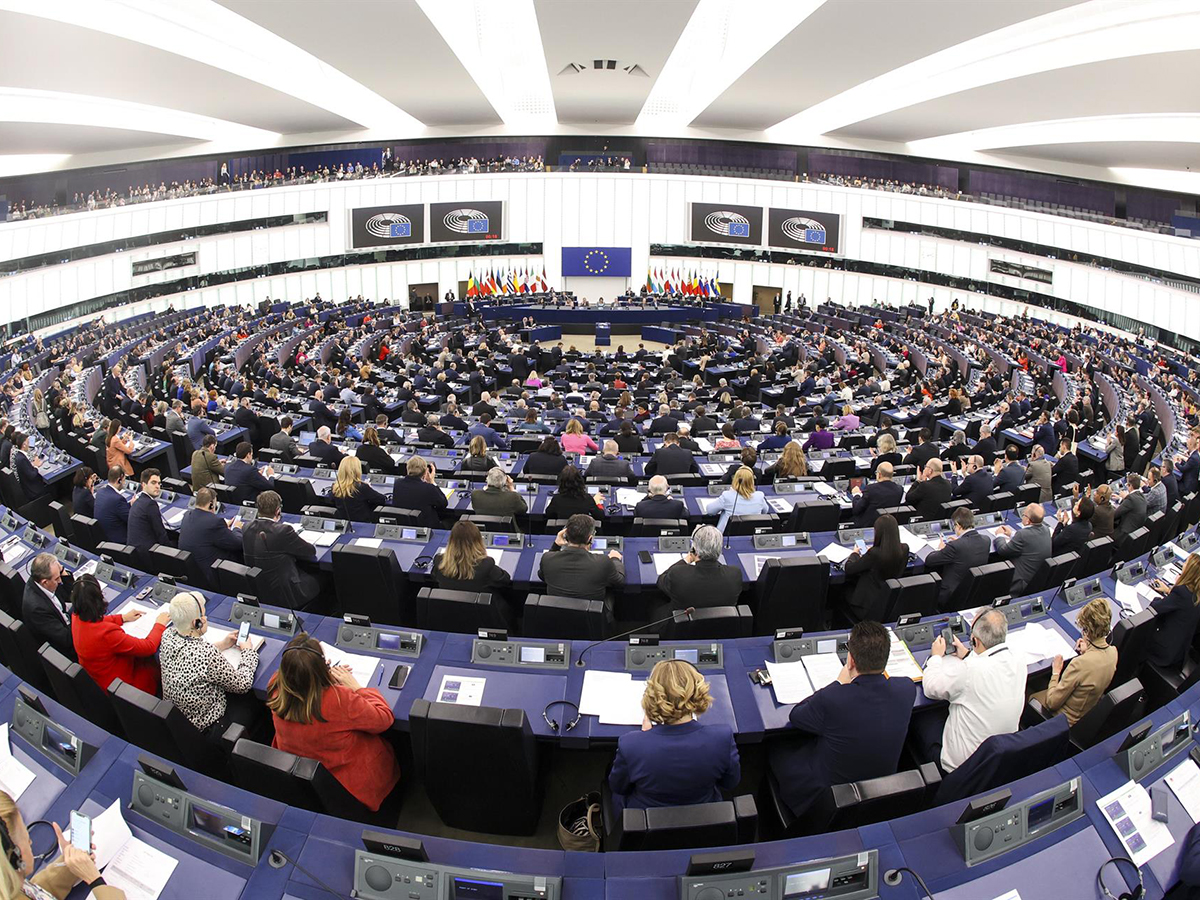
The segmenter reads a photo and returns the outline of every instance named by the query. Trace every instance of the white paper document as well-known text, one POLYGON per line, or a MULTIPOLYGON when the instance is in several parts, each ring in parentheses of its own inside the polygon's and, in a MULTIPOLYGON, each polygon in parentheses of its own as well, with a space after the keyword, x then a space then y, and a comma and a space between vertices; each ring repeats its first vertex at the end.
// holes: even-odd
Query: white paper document
MULTIPOLYGON (((237 632, 209 625, 203 637, 205 641, 214 645, 226 636, 237 632)), ((236 644, 222 651, 222 655, 235 670, 240 666, 242 654, 241 650, 236 644)), ((248 639, 255 650, 260 649, 265 642, 265 638, 258 635, 250 634, 248 639)))
POLYGON ((764 661, 771 679, 776 701, 783 705, 799 703, 813 694, 812 684, 803 663, 799 661, 790 663, 777 663, 764 661))
POLYGON ((926 547, 935 545, 924 538, 910 531, 905 526, 900 526, 899 531, 901 540, 912 553, 916 553, 926 547))
POLYGON ((802 662, 815 692, 836 681, 843 667, 840 657, 835 653, 819 653, 802 657, 802 662))
POLYGON ((769 507, 779 513, 787 514, 791 512, 794 504, 787 499, 782 497, 772 497, 767 500, 769 507))
POLYGON ((123 613, 131 609, 142 610, 144 615, 134 620, 122 623, 122 629, 130 636, 141 639, 147 638, 154 627, 156 620, 161 608, 155 604, 132 600, 122 606, 119 612, 123 613))
POLYGON ((120 800, 113 802, 105 811, 92 819, 92 835, 97 867, 103 869, 114 858, 121 847, 132 838, 132 833, 123 817, 120 800))
POLYGON ((585 673, 579 704, 580 715, 603 715, 609 701, 610 692, 620 690, 624 684, 632 680, 632 673, 593 670, 589 668, 585 673))
POLYGON ((35 773, 30 770, 12 754, 9 739, 9 726, 7 722, 0 726, 0 788, 10 795, 14 800, 18 800, 31 783, 35 780, 35 773))
POLYGON ((1098 806, 1104 817, 1113 828, 1129 856, 1137 866, 1141 866, 1175 843, 1167 824, 1152 819, 1150 797, 1146 788, 1135 782, 1131 781, 1111 793, 1099 799, 1098 806))
POLYGON ((889 628, 890 646, 889 660, 885 668, 886 674, 890 677, 907 677, 919 683, 923 677, 923 671, 921 667, 916 661, 907 645, 893 630, 889 628))
POLYGON ((617 489, 616 494, 617 502, 623 506, 632 507, 636 506, 642 500, 646 499, 648 495, 633 488, 624 487, 617 489))
POLYGON ((1007 643, 1014 651, 1022 654, 1026 665, 1038 663, 1062 654, 1064 661, 1077 655, 1073 646, 1054 628, 1034 622, 1008 633, 1007 643))
POLYGON ((645 715, 641 705, 646 686, 646 680, 630 680, 626 682, 611 684, 603 710, 599 713, 598 720, 600 724, 611 725, 641 725, 645 715))
POLYGON ((178 864, 178 860, 132 836, 121 848, 105 870, 104 875, 106 884, 124 891, 127 900, 157 900, 178 864))
POLYGON ((305 530, 300 530, 298 533, 301 538, 309 543, 319 547, 327 547, 335 543, 339 536, 338 532, 320 532, 305 530))
POLYGON ((716 497, 700 498, 699 502, 706 514, 710 512, 713 508, 713 507, 721 502, 721 496, 716 497))
POLYGON ((712 441, 707 438, 701 437, 694 437, 693 439, 703 453, 713 453, 714 447, 712 441))
POLYGON ((847 547, 842 545, 835 540, 831 542, 818 553, 819 556, 825 558, 829 563, 839 564, 844 562, 854 551, 854 547, 847 547))
POLYGON ((485 553, 498 565, 501 563, 504 551, 503 548, 495 547, 485 548, 485 553))
POLYGON ((769 560, 774 559, 779 557, 767 555, 755 555, 753 558, 753 571, 755 579, 759 577, 763 568, 769 560))
POLYGON ((718 476, 723 474, 726 468, 720 464, 716 463, 700 463, 699 468, 702 475, 709 476, 718 476))
POLYGON ((378 538, 370 538, 364 537, 362 538, 356 538, 354 542, 355 545, 371 549, 377 549, 381 547, 382 543, 382 539, 378 538))
POLYGON ((1124 583, 1118 579, 1115 581, 1114 598, 1120 607, 1125 610, 1135 613, 1142 611, 1142 605, 1137 591, 1136 586, 1124 583))
POLYGON ((685 558, 685 554, 681 553, 667 553, 653 552, 653 557, 656 574, 661 575, 674 564, 681 561, 685 558))
POLYGON ((436 699, 440 702, 479 707, 482 703, 486 681, 485 677, 471 677, 447 674, 443 676, 436 699))
POLYGON ((177 528, 181 523, 186 511, 185 509, 177 509, 166 512, 163 517, 166 524, 177 528))
POLYGON ((365 687, 370 687, 377 669, 381 662, 378 658, 350 653, 340 648, 322 641, 321 646, 329 666, 348 665, 359 684, 365 687))
POLYGON ((816 482, 812 485, 815 492, 823 496, 833 498, 839 497, 840 493, 835 487, 825 482, 816 482))
POLYGON ((1200 822, 1200 768, 1190 758, 1186 760, 1165 776, 1164 780, 1172 790, 1191 818, 1194 823, 1200 822))

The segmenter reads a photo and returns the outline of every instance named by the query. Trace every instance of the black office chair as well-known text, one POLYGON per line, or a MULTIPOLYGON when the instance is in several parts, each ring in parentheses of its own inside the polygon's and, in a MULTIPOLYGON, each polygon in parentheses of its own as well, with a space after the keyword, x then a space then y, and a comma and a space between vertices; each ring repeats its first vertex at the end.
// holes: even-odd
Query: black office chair
POLYGON ((354 613, 368 616, 374 623, 391 625, 412 624, 417 617, 408 581, 392 549, 387 547, 371 548, 348 543, 332 547, 331 557, 337 594, 343 613, 354 613))
MULTIPOLYGON (((1069 728, 1070 742, 1077 750, 1082 751, 1130 727, 1143 716, 1145 705, 1145 692, 1139 679, 1131 680, 1109 691, 1100 699, 1095 707, 1069 728)), ((1031 715, 1047 719, 1050 715, 1034 698, 1026 705, 1031 715)))
POLYGON ((320 499, 308 479, 289 475, 277 475, 274 480, 274 489, 280 496, 283 510, 288 513, 299 515, 305 506, 319 503, 320 499))
POLYGON ((1086 543, 1084 557, 1074 573, 1076 578, 1089 577, 1108 568, 1111 564, 1115 548, 1115 544, 1111 536, 1093 538, 1086 543))
POLYGON ((1025 589, 1025 594, 1035 594, 1050 588, 1055 588, 1072 575, 1073 571, 1077 568, 1081 557, 1077 551, 1070 552, 1050 557, 1043 561, 1039 568, 1025 589))
POLYGON ((785 529, 789 532, 832 532, 837 530, 841 513, 839 504, 822 500, 798 501, 793 508, 792 514, 785 529))
POLYGON ((141 571, 146 568, 145 562, 136 547, 128 544, 121 544, 102 540, 97 546, 96 552, 101 555, 106 555, 110 557, 120 566, 141 571))
POLYGON ((1058 715, 1045 720, 1039 718, 1018 731, 989 737, 957 768, 943 778, 932 801, 936 805, 958 802, 1000 787, 1056 765, 1068 755, 1070 738, 1066 716, 1058 715))
POLYGON ((378 507, 376 512, 380 522, 387 522, 405 527, 420 527, 421 512, 413 509, 388 506, 378 507))
POLYGON ((146 562, 150 571, 157 574, 166 574, 189 586, 200 589, 213 589, 214 587, 206 573, 202 571, 191 552, 160 544, 153 544, 146 553, 146 562))
POLYGON ((448 590, 426 587, 418 592, 416 602, 416 620, 417 628, 467 634, 474 634, 481 628, 511 628, 506 604, 493 594, 448 590))
POLYGON ((914 507, 902 505, 901 506, 878 508, 878 515, 892 515, 897 521, 898 525, 904 525, 916 518, 916 511, 914 507))
POLYGON ((438 816, 446 826, 493 834, 533 834, 541 813, 543 785, 539 773, 539 748, 524 710, 466 706, 416 699, 411 706, 409 721, 414 767, 438 816))
POLYGON ((1110 685, 1114 686, 1124 684, 1138 675, 1157 632, 1156 612, 1152 609, 1148 608, 1128 618, 1119 619, 1113 627, 1110 642, 1117 652, 1118 658, 1117 666, 1110 685))
POLYGON ((777 779, 768 767, 764 783, 767 803, 784 838, 855 828, 911 814, 922 809, 942 779, 937 764, 929 762, 919 768, 855 782, 834 785, 801 817, 795 816, 784 800, 777 779))
POLYGON ((990 604, 998 597, 1008 594, 1014 573, 1014 567, 1011 561, 1006 560, 969 568, 967 575, 955 595, 963 598, 955 608, 971 608, 990 604))
POLYGON ((98 545, 105 539, 98 522, 95 518, 75 513, 69 518, 72 526, 73 542, 92 553, 96 553, 98 545))
POLYGON ((1166 529, 1171 523, 1173 517, 1169 515, 1170 511, 1163 509, 1149 515, 1145 524, 1150 533, 1147 542, 1147 548, 1159 547, 1166 539, 1165 535, 1166 529))
POLYGON ((242 593, 258 596, 260 587, 259 579, 263 571, 257 567, 250 567, 228 560, 219 560, 212 565, 209 571, 215 585, 215 589, 220 593, 235 597, 242 593))
POLYGON ((129 741, 141 749, 218 778, 223 778, 227 771, 225 757, 218 741, 212 741, 196 728, 173 703, 146 693, 118 678, 112 681, 107 690, 114 710, 129 741))
POLYGON ((1142 526, 1127 534, 1117 547, 1116 560, 1128 562, 1148 552, 1149 546, 1150 531, 1146 526, 1142 526))
POLYGON ((339 518, 338 511, 334 506, 319 504, 311 504, 303 507, 300 514, 304 516, 335 518, 339 518))
POLYGON ((25 581, 21 574, 6 563, 0 560, 0 608, 14 618, 20 618, 22 614, 23 598, 25 581))
POLYGON ((829 578, 829 566, 824 560, 816 557, 767 558, 754 585, 756 600, 755 633, 762 635, 773 634, 778 627, 801 627, 808 631, 819 631, 824 629, 829 578))
POLYGON ((241 737, 234 743, 230 763, 235 782, 243 789, 325 815, 394 828, 400 808, 401 791, 396 789, 375 813, 356 798, 317 760, 299 756, 241 737))
POLYGON ((9 669, 22 680, 41 691, 52 693, 50 681, 43 670, 38 652, 40 644, 27 625, 20 620, 0 611, 0 655, 9 669))
POLYGON ((521 629, 522 636, 556 640, 602 640, 607 632, 607 621, 603 601, 551 595, 530 594, 525 599, 521 629))
POLYGON ((39 658, 55 697, 59 703, 108 732, 119 736, 123 734, 123 730, 107 694, 77 662, 71 660, 46 642, 39 649, 39 658))
POLYGON ((777 514, 754 514, 750 515, 734 515, 728 521, 724 532, 726 536, 741 536, 776 532, 780 530, 781 520, 777 514))
POLYGON ((676 807, 657 807, 649 809, 623 809, 620 823, 606 824, 605 849, 611 851, 645 851, 713 847, 749 843, 755 841, 758 824, 758 811, 753 796, 741 795, 733 799, 676 807))
POLYGON ((892 623, 905 615, 917 614, 923 616, 935 615, 938 611, 938 595, 941 588, 941 578, 939 573, 931 572, 923 574, 887 579, 886 584, 889 590, 883 621, 892 623))
POLYGON ((630 535, 636 537, 681 536, 690 534, 690 526, 687 519, 675 519, 635 517, 633 520, 630 535))
POLYGON ((48 509, 52 519, 54 531, 57 537, 71 539, 73 535, 73 529, 71 523, 71 518, 65 505, 57 501, 51 501, 48 505, 48 509))
POLYGON ((1012 491, 1014 498, 1014 506, 1019 505, 1023 507, 1029 504, 1038 502, 1040 497, 1040 485, 1033 483, 1024 484, 1012 491))
MULTIPOLYGON (((170 442, 177 461, 178 469, 182 470, 190 465, 194 449, 191 442, 186 433, 172 432, 170 436, 170 442)), ((96 470, 98 473, 107 471, 107 464, 96 470)))
POLYGON ((1013 493, 1008 491, 1002 491, 988 495, 981 507, 981 512, 989 512, 1009 510, 1015 507, 1015 498, 1013 493))
POLYGON ((673 620, 659 626, 663 639, 677 641, 731 639, 751 636, 754 632, 754 615, 748 605, 696 608, 689 617, 678 612, 673 620))

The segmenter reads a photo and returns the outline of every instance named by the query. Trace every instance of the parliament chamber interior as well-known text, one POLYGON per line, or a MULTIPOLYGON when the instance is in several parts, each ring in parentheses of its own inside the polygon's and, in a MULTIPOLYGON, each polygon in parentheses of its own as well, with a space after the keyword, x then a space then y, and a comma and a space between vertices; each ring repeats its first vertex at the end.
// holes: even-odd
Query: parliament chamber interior
POLYGON ((1200 3, 1111 0, 755 0, 613 0, 588 6, 551 0, 189 0, 178 2, 4 3, 0 155, 0 900, 324 900, 1131 900, 1200 898, 1200 187, 1192 170, 1200 3))

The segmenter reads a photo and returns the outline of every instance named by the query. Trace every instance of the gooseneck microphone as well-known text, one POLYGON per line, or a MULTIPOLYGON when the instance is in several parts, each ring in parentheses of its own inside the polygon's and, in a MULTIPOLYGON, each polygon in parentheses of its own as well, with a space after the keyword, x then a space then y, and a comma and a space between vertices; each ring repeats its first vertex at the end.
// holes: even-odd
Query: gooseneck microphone
POLYGON ((586 664, 583 658, 586 653, 595 647, 607 642, 617 640, 670 621, 680 622, 684 620, 691 621, 695 611, 695 607, 688 607, 684 609, 672 612, 672 614, 654 622, 649 623, 643 626, 636 627, 626 632, 593 642, 583 649, 576 660, 575 665, 583 668, 586 664))

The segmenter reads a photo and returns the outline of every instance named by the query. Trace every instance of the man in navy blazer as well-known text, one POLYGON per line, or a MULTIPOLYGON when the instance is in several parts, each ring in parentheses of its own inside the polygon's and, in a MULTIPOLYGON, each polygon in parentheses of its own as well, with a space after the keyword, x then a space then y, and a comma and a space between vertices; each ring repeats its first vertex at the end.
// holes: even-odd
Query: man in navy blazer
POLYGON ((313 422, 314 428, 318 429, 323 426, 331 428, 336 427, 337 418, 326 404, 320 391, 314 391, 309 407, 309 411, 313 422))
POLYGON ((215 512, 216 500, 215 493, 208 487, 198 489, 195 496, 195 507, 187 511, 180 526, 179 549, 190 552, 201 570, 206 573, 218 559, 241 562, 243 555, 243 545, 242 536, 232 528, 215 512))
POLYGON ((149 550, 152 545, 159 544, 170 546, 172 542, 164 523, 157 499, 161 492, 161 472, 155 468, 146 468, 141 474, 141 490, 129 508, 127 532, 127 543, 144 552, 149 550))
POLYGON ((952 526, 956 537, 949 542, 941 541, 937 549, 926 556, 925 563, 927 568, 940 567, 941 583, 938 600, 939 607, 942 611, 958 608, 954 605, 956 593, 966 578, 971 567, 987 564, 992 544, 986 535, 974 531, 975 524, 974 513, 969 508, 957 508, 951 516, 952 526))
POLYGON ((1200 479, 1200 439, 1194 435, 1190 435, 1187 440, 1187 447, 1188 455, 1178 466, 1178 472, 1179 492, 1180 496, 1184 496, 1196 490, 1200 479))
POLYGON ((1034 431, 1033 438, 1034 444, 1041 445, 1044 449, 1047 455, 1053 455, 1057 447, 1058 440, 1053 427, 1049 420, 1048 414, 1043 413, 1037 426, 1034 431))
POLYGON ((127 543, 128 522, 130 514, 130 504, 120 492, 125 476, 124 471, 121 467, 111 467, 108 472, 107 482, 96 490, 94 497, 95 517, 105 540, 121 544, 127 543))
POLYGON ((980 509, 985 505, 988 495, 992 493, 994 481, 991 471, 986 468, 984 457, 977 455, 972 455, 967 464, 967 476, 952 490, 952 498, 965 497, 973 508, 980 509))
POLYGON ((846 661, 836 681, 794 706, 789 715, 790 725, 806 734, 805 740, 777 744, 768 761, 779 784, 783 800, 795 816, 801 816, 825 796, 833 785, 895 774, 908 729, 917 687, 907 677, 886 677, 883 673, 890 654, 890 639, 882 624, 865 620, 855 625, 848 640, 846 661))
POLYGON ((1025 482, 1025 471, 1019 460, 1019 451, 1016 446, 1011 444, 1006 447, 1005 454, 1005 461, 995 474, 992 492, 1008 491, 1012 492, 1018 490, 1025 482))
POLYGON ((488 447, 503 450, 509 450, 508 442, 496 431, 490 426, 494 416, 485 412, 480 416, 478 421, 467 430, 467 441, 476 436, 482 436, 488 447))
POLYGON ((270 466, 266 466, 263 474, 254 466, 253 445, 247 440, 238 444, 235 450, 235 458, 227 463, 224 475, 225 483, 236 490, 236 501, 253 500, 263 491, 274 489, 269 477, 275 473, 270 466))
POLYGON ((687 518, 686 506, 683 500, 670 497, 669 492, 669 484, 663 475, 655 475, 649 480, 647 496, 636 504, 633 515, 640 518, 683 519, 687 518))
POLYGON ((864 490, 855 487, 853 492, 852 513, 855 527, 872 527, 879 515, 879 510, 898 506, 903 503, 903 488, 893 480, 894 469, 890 462, 881 462, 876 471, 876 481, 868 485, 864 490))
POLYGON ((306 451, 308 455, 315 457, 331 468, 337 469, 344 456, 340 449, 332 445, 331 440, 332 435, 330 429, 326 426, 321 426, 316 433, 316 439, 308 445, 306 451))

